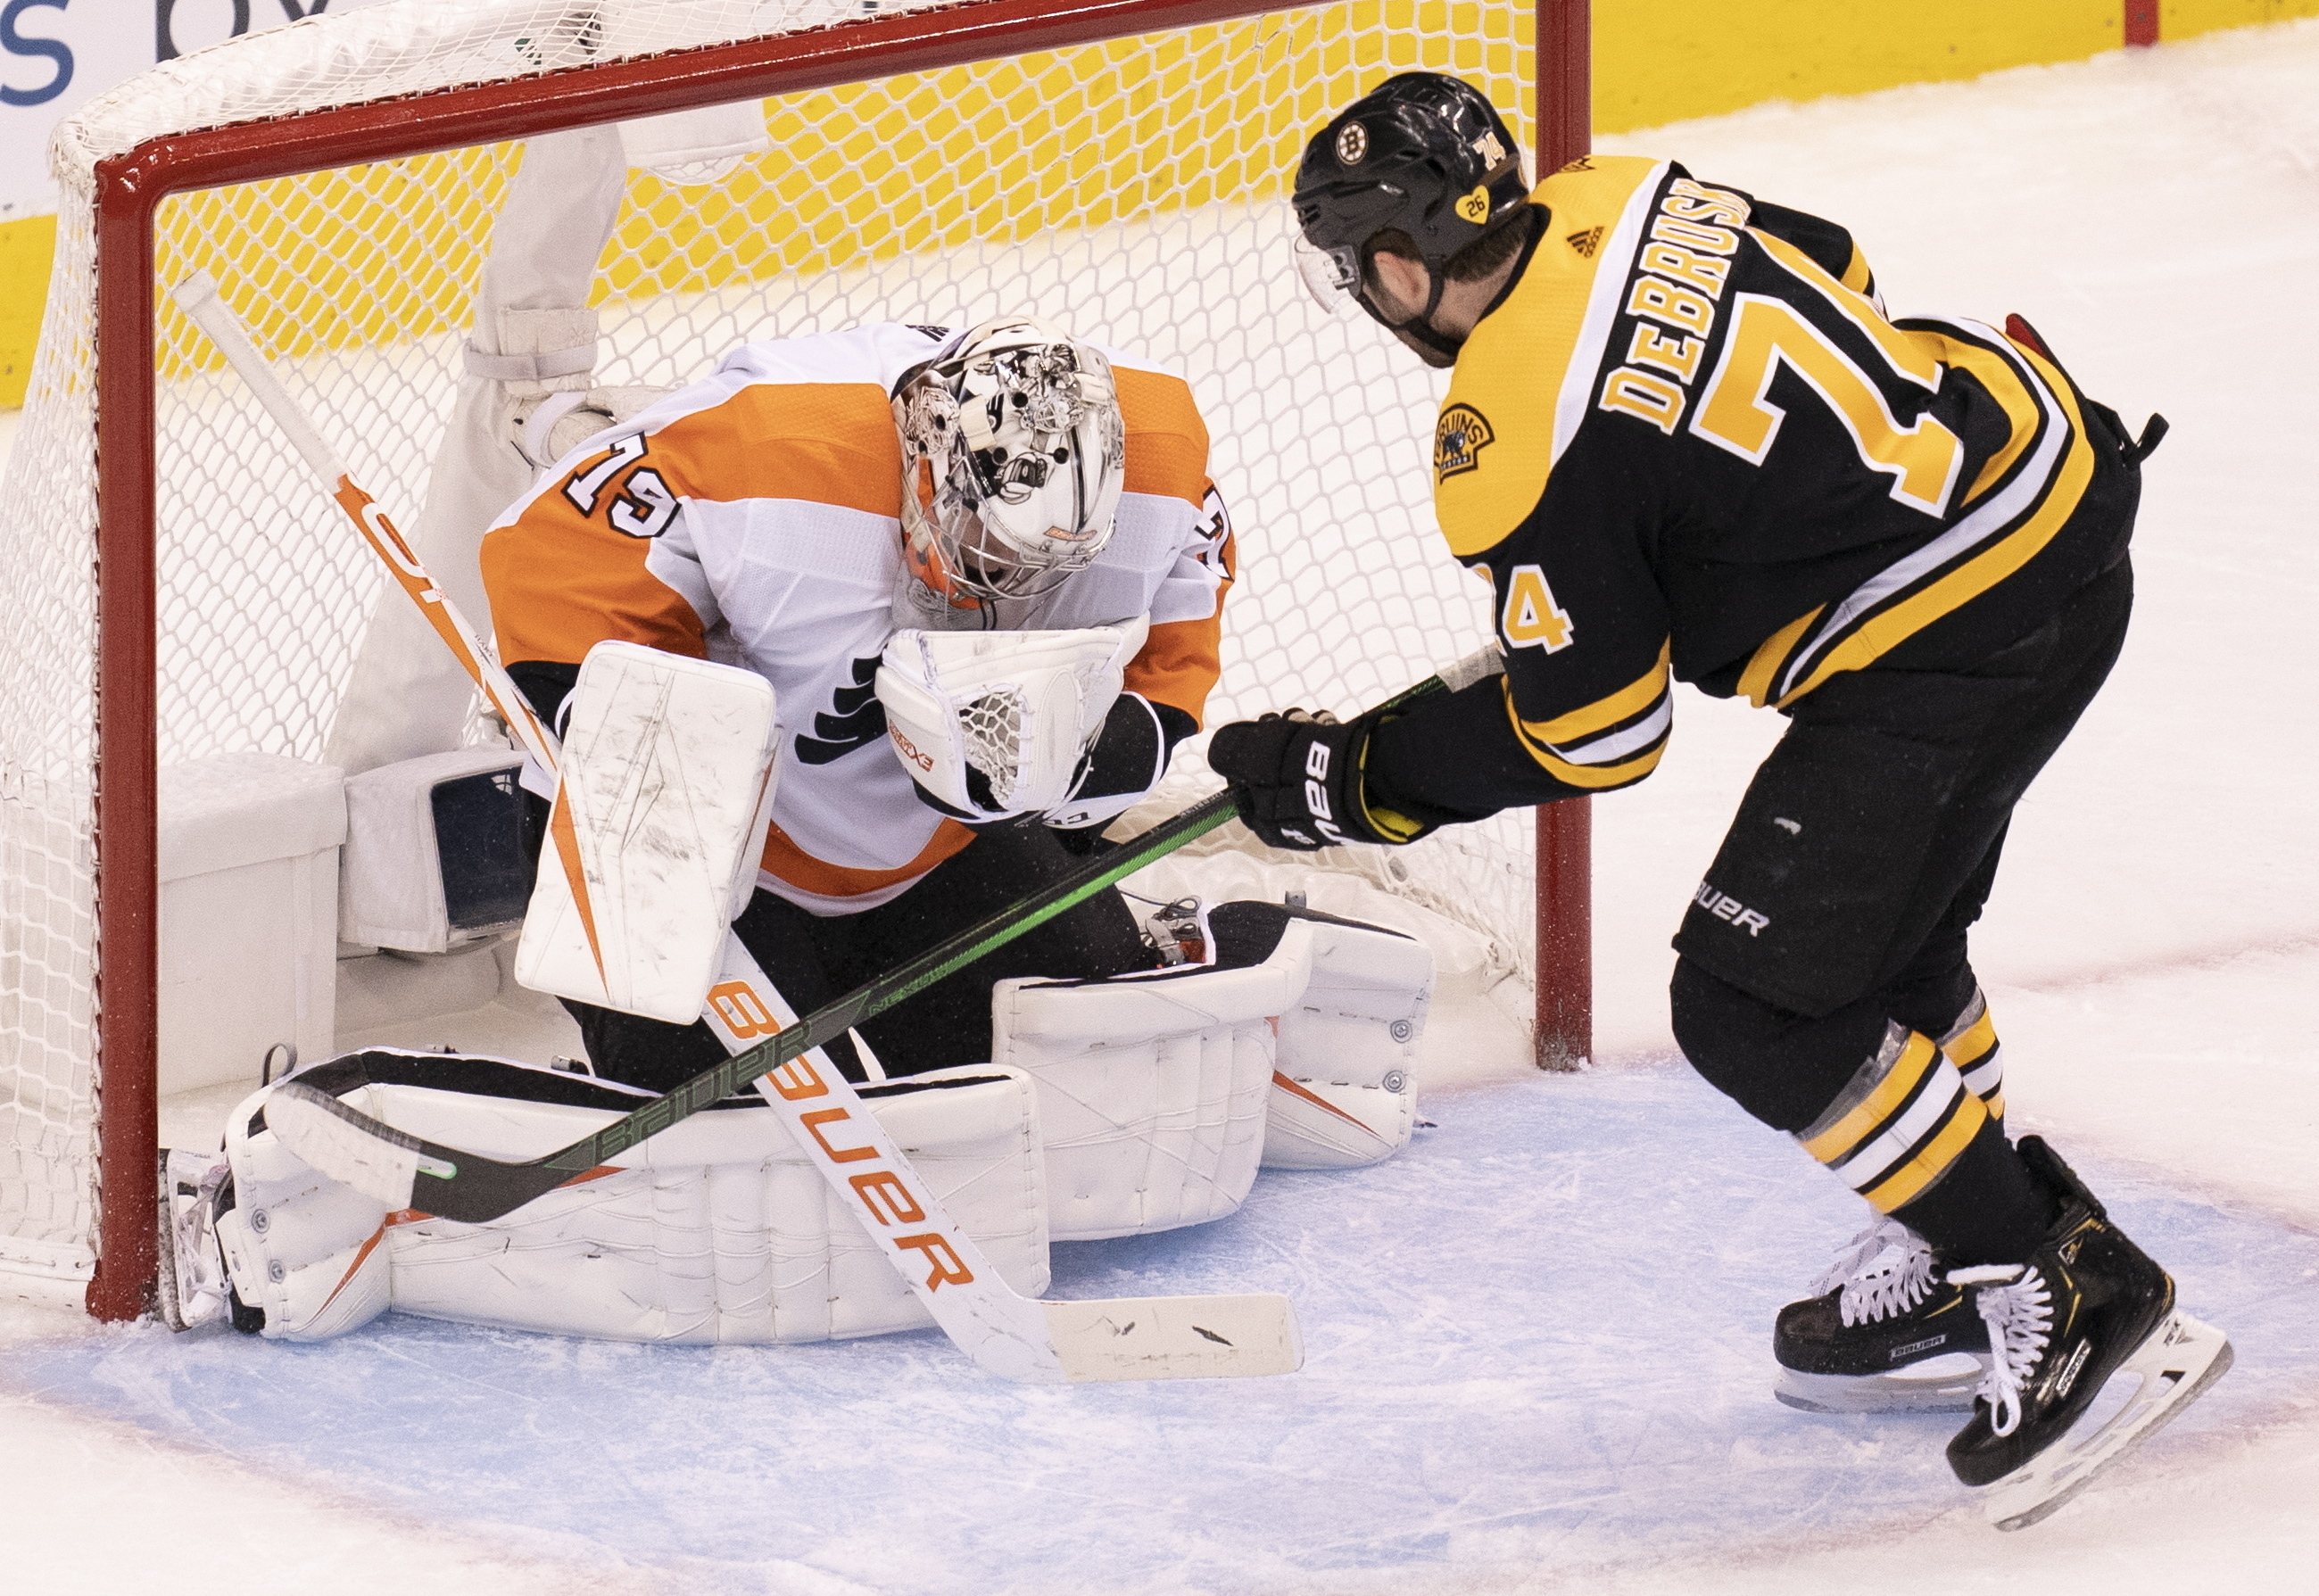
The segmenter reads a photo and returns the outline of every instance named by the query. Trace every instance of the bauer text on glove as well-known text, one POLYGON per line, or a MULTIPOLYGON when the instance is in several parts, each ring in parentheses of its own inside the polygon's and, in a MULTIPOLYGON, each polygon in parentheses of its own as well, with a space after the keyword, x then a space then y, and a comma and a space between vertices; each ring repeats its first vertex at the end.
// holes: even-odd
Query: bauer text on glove
POLYGON ((1400 843, 1411 842, 1432 828, 1370 801, 1361 780, 1363 757, 1371 733, 1384 721, 1367 715, 1345 724, 1300 709, 1220 727, 1209 748, 1209 763, 1227 782, 1244 824, 1269 846, 1307 851, 1346 843, 1400 843))

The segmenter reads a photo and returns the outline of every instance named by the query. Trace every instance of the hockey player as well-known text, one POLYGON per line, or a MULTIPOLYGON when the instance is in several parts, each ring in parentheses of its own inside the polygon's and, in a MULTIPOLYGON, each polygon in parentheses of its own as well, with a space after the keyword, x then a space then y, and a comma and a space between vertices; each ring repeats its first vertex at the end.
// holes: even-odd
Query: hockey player
MULTIPOLYGON (((1231 527, 1206 469, 1207 436, 1183 380, 1015 317, 962 332, 892 324, 738 348, 712 374, 600 435, 509 510, 483 542, 483 566, 503 660, 541 714, 554 721, 590 646, 609 638, 750 667, 772 683, 786 729, 758 892, 735 928, 797 1012, 807 1013, 1024 895, 1070 867, 1072 853, 1155 783, 1175 743, 1194 730, 1217 672, 1219 612, 1233 560, 1231 527), (1143 624, 1150 628, 1105 717, 1070 746, 1067 798, 1033 814, 992 790, 986 772, 896 735, 874 683, 896 628, 1010 630, 1143 624)), ((906 1074, 988 1059, 991 983, 1012 975, 1105 977, 1155 963, 1123 900, 1105 892, 863 1025, 887 1071, 906 1074)), ((724 1056, 711 1032, 572 1004, 600 1073, 660 1091, 724 1056)), ((851 1045, 839 1045, 841 1067, 859 1071, 851 1045)))
POLYGON ((1968 1484, 2012 1480, 2016 1522, 2059 1504, 2035 1467, 2117 1370, 2143 1376, 2144 1398, 2101 1431, 2080 1465, 2114 1458, 2228 1366, 2228 1343, 2175 1308, 2174 1287, 2042 1139, 2007 1140, 1997 1038, 1966 954, 2015 804, 2103 682, 2125 636, 2138 469, 2163 425, 2130 438, 2114 412, 2082 395, 2026 324, 1886 317, 1862 254, 1842 228, 1644 158, 1585 158, 1527 191, 1511 133, 1483 95, 1454 78, 1407 73, 1356 101, 1311 140, 1295 182, 1303 276, 1325 301, 1354 302, 1430 365, 1456 369, 1434 440, 1437 513, 1454 555, 1491 582, 1505 674, 1394 715, 1339 722, 1297 710, 1222 727, 1209 753, 1250 826, 1276 846, 1409 843, 1443 825, 1640 781, 1660 759, 1676 679, 1782 713, 1790 728, 1755 777, 1678 933, 1672 1020, 1684 1053, 1705 1078, 1860 1191, 1881 1217, 1829 1294, 1783 1311, 1776 1331, 1785 1394, 1810 1406, 1922 1405, 1926 1392, 1973 1390, 1973 1415, 1948 1453, 1968 1484), (1960 1349, 1988 1360, 1963 1387, 1907 1376, 1960 1349))

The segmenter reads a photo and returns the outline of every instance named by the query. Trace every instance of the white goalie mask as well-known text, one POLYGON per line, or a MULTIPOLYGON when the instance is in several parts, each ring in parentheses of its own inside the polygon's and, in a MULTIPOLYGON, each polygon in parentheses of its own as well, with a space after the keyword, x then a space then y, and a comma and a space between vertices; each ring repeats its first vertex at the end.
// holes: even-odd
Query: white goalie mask
POLYGON ((902 448, 901 520, 906 564, 916 582, 958 608, 1040 596, 1093 562, 1111 538, 1124 476, 1124 429, 1113 371, 1101 353, 1032 318, 1012 316, 986 322, 961 335, 934 359, 906 373, 890 399, 902 448))

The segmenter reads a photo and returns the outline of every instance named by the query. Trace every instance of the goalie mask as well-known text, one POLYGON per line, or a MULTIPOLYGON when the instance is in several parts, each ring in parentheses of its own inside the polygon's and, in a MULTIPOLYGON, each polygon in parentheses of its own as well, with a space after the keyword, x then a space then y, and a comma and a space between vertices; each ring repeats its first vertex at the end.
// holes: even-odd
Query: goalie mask
POLYGON ((988 321, 965 333, 935 358, 906 373, 891 394, 902 458, 901 519, 906 564, 916 582, 959 609, 1040 596, 1093 563, 1111 537, 1124 476, 1124 428, 1111 367, 1101 353, 1033 319, 1018 317, 988 321))

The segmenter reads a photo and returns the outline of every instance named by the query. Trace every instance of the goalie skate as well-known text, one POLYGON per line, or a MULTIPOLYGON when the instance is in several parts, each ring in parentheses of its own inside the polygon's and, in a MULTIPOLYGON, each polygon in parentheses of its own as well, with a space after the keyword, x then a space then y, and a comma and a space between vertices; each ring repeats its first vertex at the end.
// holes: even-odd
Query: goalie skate
POLYGON ((226 1318, 230 1302, 230 1286, 217 1237, 215 1221, 221 1189, 230 1177, 226 1156, 168 1149, 160 1154, 158 1206, 161 1266, 158 1272, 158 1305, 160 1316, 172 1330, 183 1331, 226 1318))

